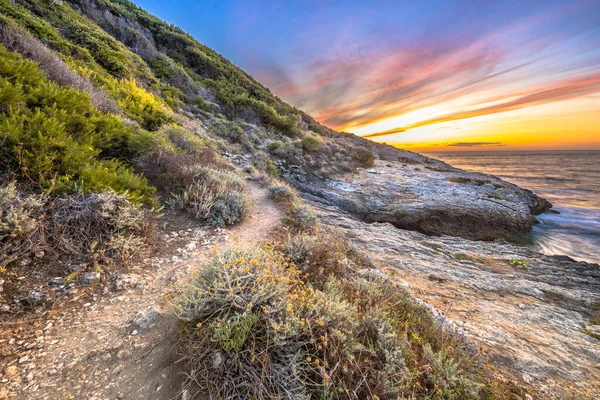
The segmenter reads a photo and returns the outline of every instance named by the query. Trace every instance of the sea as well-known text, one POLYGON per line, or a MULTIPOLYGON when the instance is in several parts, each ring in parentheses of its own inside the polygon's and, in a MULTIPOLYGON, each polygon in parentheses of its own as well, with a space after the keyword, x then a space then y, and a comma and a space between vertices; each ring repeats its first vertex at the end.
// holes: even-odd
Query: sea
POLYGON ((460 152, 433 152, 426 155, 443 161, 458 168, 490 174, 529 190, 553 203, 552 211, 537 216, 541 223, 534 225, 532 232, 521 238, 519 242, 533 247, 545 254, 558 255, 566 255, 577 260, 600 264, 600 151, 464 151, 460 152))

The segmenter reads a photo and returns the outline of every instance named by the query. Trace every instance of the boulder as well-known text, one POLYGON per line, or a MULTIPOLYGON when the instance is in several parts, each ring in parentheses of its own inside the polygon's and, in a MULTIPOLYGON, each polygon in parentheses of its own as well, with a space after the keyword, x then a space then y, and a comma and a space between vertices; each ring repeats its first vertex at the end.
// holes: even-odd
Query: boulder
POLYGON ((357 216, 366 222, 389 222, 398 228, 416 231, 431 235, 448 235, 477 240, 493 240, 499 238, 512 238, 528 233, 536 221, 535 215, 550 209, 552 204, 529 191, 489 175, 463 171, 436 160, 426 159, 420 165, 414 160, 409 164, 393 161, 377 161, 374 167, 361 173, 349 173, 337 176, 327 181, 314 180, 307 183, 297 182, 298 188, 330 205, 334 205, 357 216))

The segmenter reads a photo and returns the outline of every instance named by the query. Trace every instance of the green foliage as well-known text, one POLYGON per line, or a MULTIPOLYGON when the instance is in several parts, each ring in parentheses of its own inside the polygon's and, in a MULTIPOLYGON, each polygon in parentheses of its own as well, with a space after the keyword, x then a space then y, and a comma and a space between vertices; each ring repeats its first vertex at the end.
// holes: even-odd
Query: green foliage
POLYGON ((301 141, 301 144, 304 150, 311 152, 317 151, 321 146, 322 144, 322 140, 320 137, 312 135, 309 134, 304 136, 301 141))
POLYGON ((372 151, 369 150, 363 147, 357 147, 354 151, 354 158, 358 161, 361 166, 366 167, 370 167, 374 166, 375 156, 372 151))
POLYGON ((117 116, 100 113, 92 104, 88 94, 48 81, 34 63, 0 47, 0 84, 3 116, 0 120, 0 130, 4 135, 0 154, 5 172, 15 172, 20 179, 35 182, 45 189, 54 188, 59 191, 69 191, 78 186, 87 191, 97 191, 110 188, 122 193, 127 192, 132 200, 141 201, 151 204, 153 200, 153 189, 147 186, 145 179, 131 172, 127 167, 116 161, 102 159, 109 157, 124 158, 130 155, 127 143, 133 132, 117 116))
POLYGON ((528 263, 525 261, 514 259, 512 260, 508 260, 507 263, 511 266, 522 269, 527 270, 528 268, 528 263))
POLYGON ((123 79, 119 81, 115 80, 109 80, 104 87, 111 93, 116 94, 117 100, 120 107, 127 111, 128 114, 142 125, 146 129, 153 131, 157 130, 165 123, 172 121, 171 113, 161 100, 151 93, 139 87, 134 79, 123 79))
POLYGON ((297 191, 287 183, 280 181, 276 181, 269 186, 269 196, 277 202, 285 204, 290 206, 299 203, 300 199, 297 191))
POLYGON ((160 130, 160 134, 167 138, 169 142, 182 152, 188 154, 199 154, 208 146, 208 142, 202 139, 193 133, 176 124, 164 125, 160 130))
POLYGON ((252 165, 259 171, 267 173, 270 177, 275 177, 279 176, 279 169, 275 163, 264 153, 255 153, 252 158, 252 165))
POLYGON ((280 141, 275 141, 268 144, 267 148, 269 151, 269 152, 273 153, 275 152, 283 146, 283 143, 280 141))

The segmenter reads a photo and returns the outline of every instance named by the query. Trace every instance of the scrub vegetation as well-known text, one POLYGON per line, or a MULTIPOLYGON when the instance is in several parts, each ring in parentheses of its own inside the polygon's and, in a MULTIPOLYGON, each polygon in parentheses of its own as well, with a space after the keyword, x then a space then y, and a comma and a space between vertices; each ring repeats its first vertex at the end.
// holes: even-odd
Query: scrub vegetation
POLYGON ((32 272, 46 279, 72 270, 106 272, 115 265, 127 265, 145 248, 161 212, 183 212, 200 224, 223 226, 240 222, 251 210, 245 173, 268 186, 269 195, 286 211, 281 233, 272 241, 253 248, 232 248, 209 261, 174 305, 181 322, 180 349, 188 374, 191 398, 248 398, 364 399, 425 398, 432 399, 511 398, 511 391, 503 383, 490 380, 490 372, 463 339, 446 333, 423 307, 390 281, 369 279, 353 273, 371 265, 335 232, 321 228, 316 211, 302 201, 294 185, 306 179, 320 179, 373 166, 377 157, 374 143, 324 127, 307 114, 283 102, 246 73, 181 30, 154 17, 127 0, 0 0, 0 279, 16 288, 18 278, 32 272))
POLYGON ((190 398, 314 399, 415 398, 440 399, 510 399, 520 391, 492 380, 489 369, 476 355, 477 351, 464 339, 445 332, 433 319, 427 310, 391 281, 354 274, 350 271, 370 267, 367 260, 335 232, 314 224, 294 225, 293 235, 286 231, 272 241, 256 247, 236 247, 211 259, 175 302, 175 310, 181 320, 180 351, 189 378, 187 388, 190 398))

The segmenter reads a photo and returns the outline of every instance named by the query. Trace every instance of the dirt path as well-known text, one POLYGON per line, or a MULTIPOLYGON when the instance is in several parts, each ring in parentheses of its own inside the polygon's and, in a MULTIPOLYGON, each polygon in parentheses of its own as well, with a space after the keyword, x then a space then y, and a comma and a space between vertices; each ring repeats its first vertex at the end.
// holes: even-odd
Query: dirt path
POLYGON ((284 214, 258 185, 250 182, 250 192, 255 204, 252 214, 238 225, 227 229, 215 229, 197 226, 183 229, 161 237, 170 246, 167 257, 148 259, 151 267, 133 268, 131 274, 122 278, 114 286, 127 286, 127 289, 115 294, 106 289, 107 293, 83 299, 75 298, 65 305, 60 312, 45 319, 32 340, 19 340, 19 336, 5 339, 8 344, 22 348, 19 358, 0 368, 4 374, 0 389, 0 398, 39 399, 169 399, 182 397, 180 391, 183 376, 178 369, 174 346, 178 320, 173 316, 169 300, 180 288, 184 287, 194 273, 215 250, 224 250, 236 243, 249 243, 264 239, 281 220, 284 214), (137 325, 133 321, 137 316, 144 316, 137 325))

